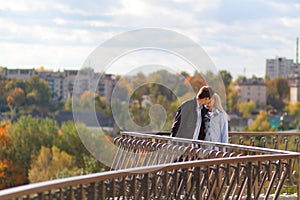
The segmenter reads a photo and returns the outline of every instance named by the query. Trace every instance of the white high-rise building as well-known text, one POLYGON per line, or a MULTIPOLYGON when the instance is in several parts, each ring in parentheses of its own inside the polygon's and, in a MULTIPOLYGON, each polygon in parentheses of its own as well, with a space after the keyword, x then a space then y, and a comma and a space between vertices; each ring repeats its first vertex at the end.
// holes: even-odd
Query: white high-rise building
POLYGON ((293 78, 293 77, 295 74, 295 70, 296 66, 292 59, 288 59, 284 57, 277 57, 274 59, 266 59, 266 76, 270 78, 271 80, 277 78, 287 78, 285 79, 293 78))

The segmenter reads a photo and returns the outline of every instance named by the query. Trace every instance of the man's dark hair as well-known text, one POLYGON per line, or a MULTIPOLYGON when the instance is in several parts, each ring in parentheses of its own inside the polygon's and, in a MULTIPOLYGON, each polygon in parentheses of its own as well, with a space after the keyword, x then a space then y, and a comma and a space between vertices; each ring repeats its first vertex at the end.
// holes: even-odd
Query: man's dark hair
POLYGON ((199 99, 208 98, 206 97, 211 98, 214 94, 214 90, 209 86, 202 86, 204 87, 200 88, 199 93, 198 91, 197 98, 199 99))

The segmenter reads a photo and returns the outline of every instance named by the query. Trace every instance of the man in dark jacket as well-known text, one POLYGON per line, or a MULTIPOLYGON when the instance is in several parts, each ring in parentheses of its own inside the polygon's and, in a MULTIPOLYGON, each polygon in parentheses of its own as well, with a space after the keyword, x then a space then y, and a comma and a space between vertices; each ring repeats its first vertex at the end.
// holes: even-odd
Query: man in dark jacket
POLYGON ((205 105, 207 105, 214 94, 214 90, 208 86, 203 86, 198 92, 197 96, 182 103, 178 109, 175 117, 171 131, 171 137, 178 137, 197 140, 204 140, 205 136, 204 125, 204 116, 208 111, 205 105))

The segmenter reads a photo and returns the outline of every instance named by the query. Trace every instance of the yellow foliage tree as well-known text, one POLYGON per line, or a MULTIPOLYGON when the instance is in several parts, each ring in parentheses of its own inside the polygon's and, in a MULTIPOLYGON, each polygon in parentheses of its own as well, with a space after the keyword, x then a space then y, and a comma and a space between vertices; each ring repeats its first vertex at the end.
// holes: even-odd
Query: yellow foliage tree
POLYGON ((239 112, 242 113, 243 118, 250 118, 251 116, 251 112, 255 110, 256 106, 254 102, 255 101, 250 100, 252 101, 246 102, 242 102, 237 105, 238 109, 239 112))
POLYGON ((25 95, 24 90, 18 87, 13 89, 8 92, 7 101, 7 103, 11 113, 11 119, 12 121, 16 112, 16 109, 17 107, 22 105, 22 104, 25 100, 25 95))
POLYGON ((74 167, 74 161, 73 157, 65 152, 59 150, 57 147, 53 146, 50 150, 50 148, 42 147, 40 153, 34 161, 32 162, 30 171, 29 172, 29 179, 31 183, 49 180, 66 177, 71 176, 79 175, 80 174, 78 168, 74 167))
POLYGON ((300 102, 298 101, 293 103, 290 102, 288 105, 288 111, 290 115, 294 115, 296 118, 296 128, 299 128, 300 124, 300 102))
POLYGON ((268 117, 268 113, 266 111, 260 110, 260 111, 256 118, 253 122, 248 128, 249 131, 272 131, 273 129, 270 124, 269 121, 268 117))
POLYGON ((300 115, 300 102, 295 102, 293 103, 289 103, 288 106, 288 110, 290 115, 297 115, 295 116, 300 115))

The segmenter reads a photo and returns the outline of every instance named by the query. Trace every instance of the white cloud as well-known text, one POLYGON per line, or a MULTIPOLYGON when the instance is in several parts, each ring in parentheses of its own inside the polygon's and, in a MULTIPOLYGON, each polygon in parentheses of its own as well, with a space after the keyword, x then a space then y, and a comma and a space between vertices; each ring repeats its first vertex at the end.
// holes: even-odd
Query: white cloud
POLYGON ((0 2, 0 10, 8 10, 20 12, 28 12, 40 10, 46 10, 48 5, 47 2, 36 0, 14 0, 10 1, 2 0, 0 2))
POLYGON ((78 52, 82 52, 87 47, 96 47, 103 42, 120 33, 140 28, 149 27, 167 28, 176 31, 185 35, 201 45, 214 60, 218 68, 227 67, 233 74, 244 73, 242 69, 246 66, 247 70, 263 76, 265 59, 276 55, 289 58, 294 58, 295 52, 295 40, 300 34, 299 19, 300 8, 299 3, 295 2, 278 1, 246 0, 242 3, 234 0, 222 1, 172 0, 163 1, 159 0, 148 1, 132 0, 124 0, 116 2, 105 0, 100 1, 89 0, 85 1, 75 0, 71 2, 66 1, 50 0, 41 1, 35 0, 0 0, 0 65, 15 65, 23 66, 27 64, 44 62, 51 63, 46 55, 56 55, 61 65, 68 65, 74 60, 74 66, 78 64, 78 52), (17 59, 10 53, 20 55, 17 59), (67 56, 58 56, 67 54, 67 56), (55 49, 59 49, 56 53, 55 49))
POLYGON ((56 46, 50 45, 28 44, 2 43, 1 43, 0 47, 1 55, 1 66, 4 66, 18 68, 18 67, 25 68, 36 68, 40 66, 45 66, 46 68, 61 69, 69 69, 71 68, 76 69, 80 69, 84 61, 95 47, 95 46, 56 46), (2 50, 5 49, 5 51, 2 50))
POLYGON ((89 12, 79 7, 80 8, 73 8, 69 5, 60 3, 54 5, 54 9, 63 12, 61 13, 70 14, 76 14, 84 16, 89 16, 93 14, 89 12))
MULTIPOLYGON (((300 17, 298 18, 291 18, 283 17, 285 18, 281 18, 280 20, 283 24, 285 26, 289 28, 294 28, 300 25, 300 17)), ((299 9, 300 11, 300 6, 299 9)))

